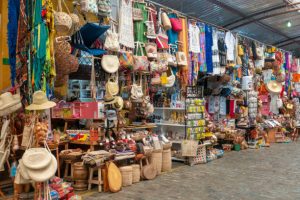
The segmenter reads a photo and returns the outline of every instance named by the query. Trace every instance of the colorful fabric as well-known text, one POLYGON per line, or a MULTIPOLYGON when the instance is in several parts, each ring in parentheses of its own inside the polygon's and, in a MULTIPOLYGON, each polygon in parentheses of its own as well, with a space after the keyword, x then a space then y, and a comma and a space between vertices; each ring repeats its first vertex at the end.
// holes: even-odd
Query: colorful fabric
POLYGON ((7 31, 8 35, 7 40, 9 51, 9 58, 11 77, 11 84, 13 88, 15 86, 16 72, 16 51, 17 41, 18 27, 18 23, 20 7, 20 1, 18 0, 9 0, 8 3, 8 18, 7 31))
POLYGON ((145 33, 147 29, 147 27, 145 23, 145 21, 148 21, 148 12, 144 3, 134 3, 134 8, 138 8, 142 10, 143 20, 141 21, 135 21, 134 24, 134 38, 135 42, 147 43, 146 42, 148 41, 146 36, 145 33))
POLYGON ((212 27, 209 25, 205 25, 205 41, 206 57, 207 73, 213 73, 213 68, 212 51, 213 40, 212 35, 212 27))
POLYGON ((199 67, 199 71, 201 72, 205 72, 207 71, 206 58, 206 52, 205 45, 206 47, 205 34, 205 24, 201 23, 196 24, 198 25, 200 32, 200 52, 198 57, 199 67))

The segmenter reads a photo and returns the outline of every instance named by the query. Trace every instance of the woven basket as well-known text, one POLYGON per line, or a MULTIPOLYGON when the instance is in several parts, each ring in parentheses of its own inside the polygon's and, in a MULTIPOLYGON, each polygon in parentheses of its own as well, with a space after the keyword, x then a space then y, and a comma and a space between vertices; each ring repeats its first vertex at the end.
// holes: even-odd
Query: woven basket
POLYGON ((133 170, 132 166, 123 166, 125 167, 121 167, 119 168, 122 176, 122 185, 123 187, 132 185, 133 181, 133 170))
POLYGON ((162 170, 162 150, 160 151, 155 150, 157 151, 153 152, 152 153, 152 154, 150 158, 151 165, 152 163, 156 169, 157 173, 157 175, 161 174, 162 170))
POLYGON ((163 150, 162 155, 162 171, 165 172, 170 171, 172 168, 171 150, 172 149, 167 149, 169 150, 163 150))
POLYGON ((171 148, 172 147, 172 143, 171 142, 169 143, 163 144, 162 147, 163 145, 163 150, 167 150, 171 148))
POLYGON ((189 163, 192 167, 192 165, 205 163, 207 162, 206 155, 206 146, 204 145, 198 145, 197 150, 197 155, 194 157, 189 157, 189 163))
POLYGON ((54 12, 54 20, 55 28, 57 32, 58 35, 67 35, 72 26, 72 19, 67 13, 63 12, 62 13, 62 9, 61 0, 58 0, 58 12, 54 12))
POLYGON ((133 170, 132 173, 132 181, 133 183, 137 183, 140 182, 141 173, 140 166, 141 165, 135 164, 131 165, 131 166, 133 170))

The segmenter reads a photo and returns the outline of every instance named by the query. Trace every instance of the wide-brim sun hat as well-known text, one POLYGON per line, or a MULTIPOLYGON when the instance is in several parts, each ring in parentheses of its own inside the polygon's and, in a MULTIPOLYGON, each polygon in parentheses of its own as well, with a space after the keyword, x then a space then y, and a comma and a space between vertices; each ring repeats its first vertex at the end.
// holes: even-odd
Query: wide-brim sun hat
POLYGON ((57 105, 55 104, 57 103, 48 100, 47 96, 46 95, 42 90, 34 92, 33 97, 33 103, 26 107, 27 110, 43 110, 51 108, 57 105))
POLYGON ((27 168, 27 171, 30 178, 31 179, 34 181, 39 182, 43 182, 48 180, 54 176, 57 170, 57 161, 54 155, 53 155, 48 152, 51 158, 50 161, 50 165, 49 163, 46 167, 39 169, 31 169, 27 168))
POLYGON ((106 93, 106 95, 104 97, 104 103, 102 104, 109 105, 116 103, 117 99, 113 96, 108 93, 106 93))
POLYGON ((48 151, 47 149, 43 148, 29 148, 31 149, 27 149, 23 155, 22 160, 23 163, 26 168, 34 170, 43 168, 49 165, 51 161, 51 155, 48 151))
POLYGON ((0 116, 8 115, 16 111, 22 107, 21 101, 20 94, 17 94, 13 95, 9 92, 7 92, 0 95, 0 116))
POLYGON ((123 98, 119 96, 116 96, 115 99, 115 103, 113 105, 114 108, 118 110, 122 110, 124 103, 123 98))
POLYGON ((282 84, 276 81, 271 81, 269 82, 268 82, 266 86, 267 90, 271 93, 279 94, 282 90, 282 84))
POLYGON ((23 163, 22 159, 19 160, 19 164, 18 168, 19 166, 19 171, 21 175, 24 179, 29 180, 30 178, 28 174, 28 173, 27 169, 23 163))

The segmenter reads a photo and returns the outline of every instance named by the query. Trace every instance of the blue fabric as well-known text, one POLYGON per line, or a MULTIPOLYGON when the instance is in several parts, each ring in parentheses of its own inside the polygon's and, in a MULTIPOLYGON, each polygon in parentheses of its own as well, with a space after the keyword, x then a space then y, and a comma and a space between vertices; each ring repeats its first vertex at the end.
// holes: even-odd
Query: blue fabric
POLYGON ((9 0, 8 5, 8 18, 7 31, 8 37, 7 35, 8 40, 7 40, 9 51, 9 58, 11 77, 11 84, 13 88, 15 84, 14 84, 16 76, 16 47, 17 43, 18 27, 18 22, 20 6, 20 1, 18 0, 9 0))
MULTIPOLYGON (((177 45, 178 41, 178 32, 174 31, 171 29, 169 30, 167 30, 168 39, 168 43, 170 44, 177 45)), ((167 17, 172 18, 177 18, 177 15, 175 13, 171 13, 167 15, 169 16, 167 17)))
POLYGON ((206 57, 207 73, 213 73, 213 69, 212 52, 213 41, 212 34, 212 27, 208 25, 205 25, 205 41, 206 57))

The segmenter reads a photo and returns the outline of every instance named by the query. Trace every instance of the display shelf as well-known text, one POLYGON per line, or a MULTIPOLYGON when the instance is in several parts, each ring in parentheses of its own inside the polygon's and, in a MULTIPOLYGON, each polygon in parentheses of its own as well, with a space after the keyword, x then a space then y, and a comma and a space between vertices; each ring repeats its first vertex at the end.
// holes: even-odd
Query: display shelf
POLYGON ((128 126, 121 129, 125 130, 129 130, 142 129, 150 129, 158 127, 154 124, 146 124, 148 125, 136 126, 128 126))
POLYGON ((164 107, 154 107, 154 109, 159 110, 180 110, 185 111, 185 108, 178 108, 164 107))
POLYGON ((184 127, 187 125, 182 124, 178 124, 168 123, 162 122, 164 123, 156 123, 157 126, 173 126, 180 127, 184 127))

